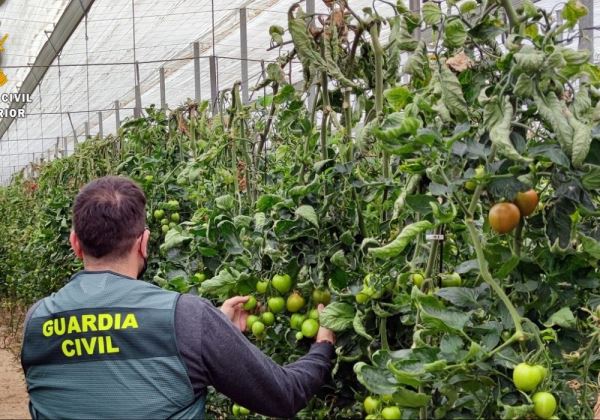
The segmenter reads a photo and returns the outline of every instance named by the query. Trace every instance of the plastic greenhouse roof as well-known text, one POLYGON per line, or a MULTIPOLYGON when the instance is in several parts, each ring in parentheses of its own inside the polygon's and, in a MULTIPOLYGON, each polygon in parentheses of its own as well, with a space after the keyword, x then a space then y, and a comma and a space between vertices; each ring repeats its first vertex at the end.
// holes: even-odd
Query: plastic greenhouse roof
MULTIPOLYGON (((207 0, 94 0, 86 19, 82 20, 46 73, 25 108, 25 118, 16 118, 0 139, 0 183, 7 183, 11 174, 54 149, 58 138, 67 138, 69 151, 73 151, 73 126, 80 142, 85 138, 85 122, 89 122, 91 136, 99 132, 99 111, 102 112, 103 134, 115 133, 116 127, 114 109, 115 101, 119 101, 121 121, 133 115, 135 100, 134 60, 139 63, 142 108, 153 104, 160 105, 159 68, 164 66, 167 104, 172 108, 195 96, 192 43, 198 41, 200 46, 201 99, 210 99, 209 55, 217 56, 218 90, 225 89, 241 78, 240 8, 246 7, 247 15, 249 88, 257 84, 261 75, 261 59, 268 63, 279 55, 278 49, 267 51, 271 41, 267 30, 271 24, 285 25, 291 0, 230 0, 213 3, 207 0)), ((10 34, 0 58, 9 82, 0 88, 0 93, 16 93, 43 45, 70 1, 66 0, 6 0, 0 7, 0 34, 10 34)), ((351 5, 356 10, 372 5, 372 0, 352 0, 351 5)), ((554 0, 540 0, 537 4, 549 10, 560 2, 554 0)), ((295 82, 301 78, 301 68, 297 62, 292 67, 292 78, 295 82)), ((326 8, 322 0, 315 0, 316 12, 325 12, 326 8)), ((595 8, 594 22, 600 18, 600 5, 595 8)), ((392 13, 382 4, 376 8, 383 13, 392 13)), ((596 42, 595 59, 600 53, 600 42, 596 42)))

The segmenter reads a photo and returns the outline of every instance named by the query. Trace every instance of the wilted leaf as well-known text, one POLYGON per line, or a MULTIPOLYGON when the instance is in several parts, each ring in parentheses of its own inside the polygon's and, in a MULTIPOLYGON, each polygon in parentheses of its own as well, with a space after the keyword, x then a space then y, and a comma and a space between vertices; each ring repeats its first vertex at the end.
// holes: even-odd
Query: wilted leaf
POLYGON ((333 302, 325 307, 325 308, 320 315, 320 321, 321 325, 336 332, 340 332, 353 327, 355 315, 355 310, 353 306, 349 304, 341 302, 333 302))

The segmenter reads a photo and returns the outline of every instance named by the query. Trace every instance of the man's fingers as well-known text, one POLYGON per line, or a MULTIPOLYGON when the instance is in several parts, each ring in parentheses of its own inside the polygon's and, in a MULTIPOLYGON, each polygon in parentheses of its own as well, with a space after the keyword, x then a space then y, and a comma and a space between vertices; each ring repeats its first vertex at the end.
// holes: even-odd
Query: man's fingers
POLYGON ((230 307, 234 307, 244 303, 248 301, 249 297, 250 296, 236 296, 227 300, 222 304, 230 307))
POLYGON ((317 307, 318 312, 321 313, 325 308, 326 307, 322 304, 319 304, 317 307))

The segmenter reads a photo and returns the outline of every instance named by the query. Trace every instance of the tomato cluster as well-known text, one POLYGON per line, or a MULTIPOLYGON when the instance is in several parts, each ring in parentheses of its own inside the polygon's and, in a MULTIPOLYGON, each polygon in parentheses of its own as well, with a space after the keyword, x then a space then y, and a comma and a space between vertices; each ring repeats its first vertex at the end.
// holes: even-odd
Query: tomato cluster
POLYGON ((156 222, 160 222, 162 234, 166 234, 170 229, 175 228, 181 219, 180 214, 176 211, 179 210, 179 202, 176 200, 170 200, 165 203, 160 203, 157 209, 153 212, 153 217, 156 222))
MULTIPOLYGON (((251 295, 244 306, 245 311, 253 312, 248 317, 246 322, 248 331, 251 331, 254 337, 261 340, 265 336, 267 327, 274 326, 277 314, 283 314, 286 310, 290 315, 290 328, 297 331, 295 336, 297 340, 316 337, 319 327, 319 313, 315 306, 304 313, 300 312, 306 307, 306 298, 297 290, 291 292, 293 284, 291 276, 287 274, 276 274, 271 280, 265 279, 257 281, 255 288, 257 295, 263 295, 266 301, 259 305, 255 296, 251 295)), ((331 293, 325 289, 314 289, 312 293, 312 304, 328 304, 331 300, 331 293)))
POLYGON ((525 192, 519 192, 515 198, 514 203, 506 202, 498 203, 491 207, 488 218, 491 228, 498 233, 503 234, 508 233, 515 229, 519 223, 522 217, 526 217, 533 213, 537 206, 539 201, 538 193, 535 190, 531 189, 525 192))
MULTIPOLYGON (((548 371, 543 365, 532 365, 525 363, 520 363, 513 369, 513 383, 520 391, 530 392, 535 390, 544 380, 548 376, 548 371)), ((535 414, 542 419, 551 419, 556 410, 557 404, 555 397, 551 393, 544 391, 538 391, 531 398, 535 414)))

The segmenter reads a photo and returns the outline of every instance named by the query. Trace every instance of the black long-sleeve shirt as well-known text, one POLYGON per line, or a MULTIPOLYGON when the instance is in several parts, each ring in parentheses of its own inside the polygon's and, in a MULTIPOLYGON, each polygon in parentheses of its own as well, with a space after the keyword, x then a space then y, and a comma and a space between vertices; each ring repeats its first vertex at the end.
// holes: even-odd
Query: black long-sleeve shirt
POLYGON ((175 314, 175 326, 177 343, 181 354, 188 368, 188 373, 197 396, 204 393, 207 386, 212 385, 219 391, 239 404, 253 411, 264 415, 278 417, 291 417, 303 408, 324 383, 330 371, 334 348, 330 343, 325 342, 313 344, 308 354, 291 364, 280 366, 264 354, 247 339, 227 318, 223 313, 206 300, 190 295, 182 295, 178 301, 175 314))

